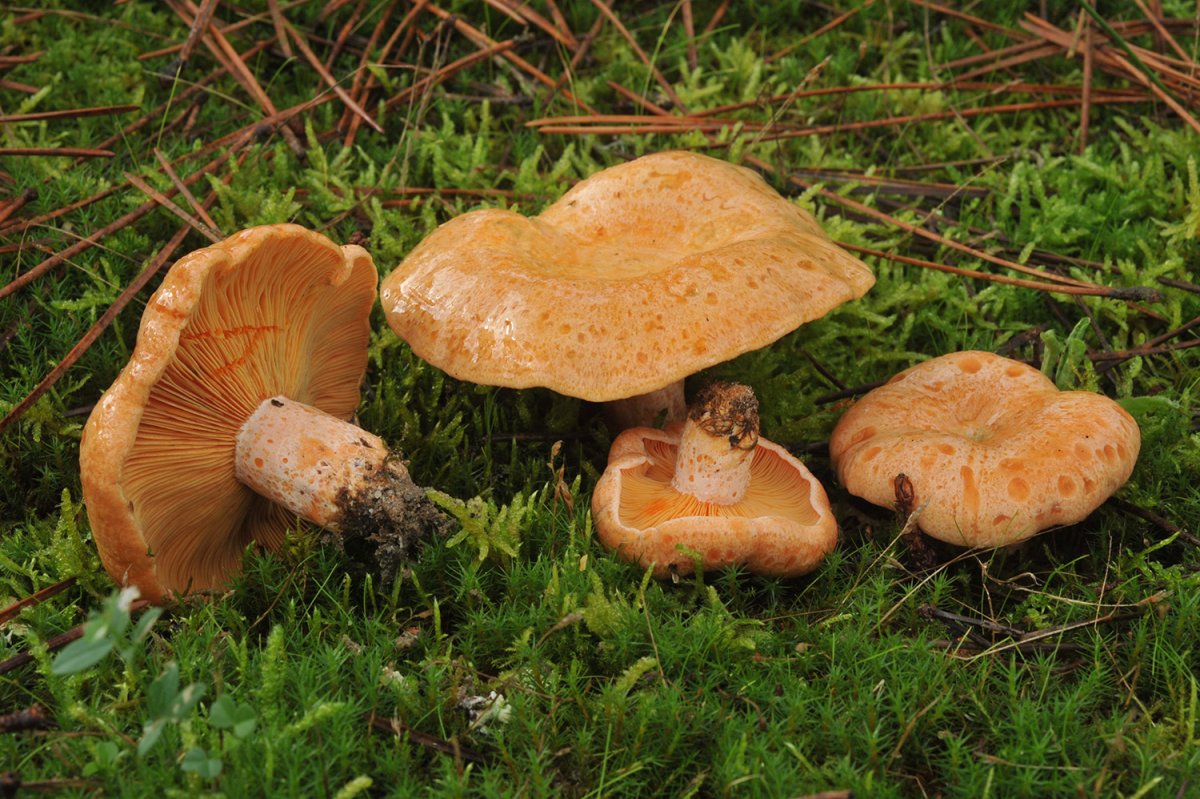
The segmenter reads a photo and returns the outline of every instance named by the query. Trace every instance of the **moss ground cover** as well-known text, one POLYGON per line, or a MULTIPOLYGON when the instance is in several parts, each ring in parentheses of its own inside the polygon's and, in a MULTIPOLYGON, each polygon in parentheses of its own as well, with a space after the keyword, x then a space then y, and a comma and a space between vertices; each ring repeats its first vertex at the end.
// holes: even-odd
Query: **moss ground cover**
MULTIPOLYGON (((600 3, 474 4, 220 2, 180 64, 197 8, 134 1, 7 8, 0 22, 0 285, 0 366, 0 607, 73 577, 67 589, 0 624, 0 716, 40 707, 38 728, 0 732, 0 784, 100 795, 769 796, 1188 796, 1200 792, 1198 732, 1200 439, 1196 432, 1200 231, 1200 138, 1186 118, 1197 95, 1175 76, 1200 50, 1194 7, 1163 1, 1163 34, 1133 4, 1047 5, 1039 19, 1076 40, 996 68, 1007 48, 1049 33, 1016 2, 977 3, 966 17, 932 4, 678 3, 600 10, 600 3), (77 455, 83 419, 131 353, 139 315, 163 265, 206 242, 205 223, 226 234, 251 225, 291 220, 368 248, 385 274, 435 225, 474 207, 508 207, 532 214, 596 169, 670 147, 693 149, 756 167, 848 246, 1008 277, 1087 284, 1081 295, 992 282, 869 254, 878 283, 866 296, 770 345, 689 380, 736 379, 753 385, 762 403, 763 434, 799 455, 829 491, 841 528, 840 547, 808 578, 775 581, 732 569, 661 583, 602 551, 586 509, 610 440, 597 407, 548 393, 458 383, 422 362, 389 330, 378 307, 359 421, 406 455, 413 475, 456 520, 451 536, 428 546, 384 589, 299 525, 281 553, 246 552, 245 572, 219 601, 188 601, 158 616, 118 597, 99 563, 80 497, 77 455), (905 518, 853 499, 836 484, 824 445, 845 404, 865 387, 926 358, 969 347, 1002 352, 1038 365, 1062 387, 1100 391, 1119 400, 1142 425, 1143 451, 1130 483, 1085 522, 1001 551, 969 553, 901 536, 905 518), (24 402, 99 322, 99 334, 33 403, 24 402), (95 616, 68 661, 51 641, 95 616), (377 132, 331 90, 312 60, 384 130, 377 132), (980 253, 1043 271, 1035 277, 978 258, 980 253), (108 151, 106 156, 44 153, 50 147, 108 151), (19 116, 115 106, 95 115, 19 116), (1117 52, 1133 72, 1105 71, 1117 52)), ((32 724, 7 716, 0 729, 32 724)))

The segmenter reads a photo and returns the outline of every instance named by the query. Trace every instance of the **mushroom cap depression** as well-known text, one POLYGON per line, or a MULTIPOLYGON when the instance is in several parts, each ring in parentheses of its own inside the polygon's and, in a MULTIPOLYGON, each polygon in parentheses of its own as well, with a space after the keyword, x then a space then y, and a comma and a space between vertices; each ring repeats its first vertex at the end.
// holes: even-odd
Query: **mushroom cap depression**
POLYGON ((849 492, 880 506, 895 505, 897 476, 905 475, 911 483, 918 526, 936 539, 968 547, 996 547, 1020 541, 1050 527, 1076 523, 1084 519, 1129 478, 1140 450, 1140 432, 1134 419, 1110 398, 1089 392, 1061 391, 1043 374, 1025 364, 986 352, 968 351, 938 357, 895 375, 887 384, 868 393, 841 417, 830 440, 830 454, 840 480, 849 492))
POLYGON ((354 412, 367 362, 370 314, 378 277, 369 253, 357 246, 338 247, 325 237, 294 224, 251 228, 177 260, 147 304, 131 359, 95 407, 83 432, 80 456, 84 498, 101 559, 110 575, 121 585, 136 585, 145 597, 158 602, 171 592, 214 588, 239 569, 244 548, 253 540, 271 549, 279 546, 295 515, 261 497, 235 479, 234 458, 238 429, 265 399, 281 394, 347 420, 354 412))
POLYGON ((655 577, 691 573, 694 559, 684 548, 698 552, 706 569, 739 564, 758 574, 793 577, 812 571, 837 544, 837 524, 823 487, 801 463, 780 446, 760 438, 752 458, 752 479, 743 500, 729 505, 704 502, 672 487, 681 424, 672 424, 665 430, 635 427, 622 432, 612 444, 608 466, 593 492, 592 513, 597 535, 606 548, 646 568, 653 564, 655 577))
POLYGON ((875 281, 864 263, 834 245, 811 216, 779 195, 753 171, 688 151, 650 155, 600 172, 579 183, 535 218, 496 208, 465 213, 433 231, 382 283, 381 300, 390 325, 420 357, 461 380, 516 388, 543 387, 598 403, 652 392, 711 365, 766 345, 845 302, 862 296, 875 281))

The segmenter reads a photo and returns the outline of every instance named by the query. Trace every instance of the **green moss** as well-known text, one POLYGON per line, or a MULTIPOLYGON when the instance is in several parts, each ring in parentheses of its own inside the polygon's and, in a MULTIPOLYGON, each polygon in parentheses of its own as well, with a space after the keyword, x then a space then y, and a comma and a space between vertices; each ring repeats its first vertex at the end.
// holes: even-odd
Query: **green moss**
MULTIPOLYGON (((773 141, 753 123, 801 128, 1044 98, 950 87, 810 96, 770 105, 765 98, 796 89, 944 79, 934 66, 979 52, 961 23, 917 4, 874 3, 817 37, 835 14, 809 2, 733 3, 711 34, 697 37, 695 68, 676 6, 616 10, 691 113, 745 101, 718 134, 545 135, 528 121, 584 112, 499 59, 486 59, 382 115, 385 134, 362 129, 347 148, 337 100, 300 114, 291 130, 302 152, 271 131, 194 188, 217 193, 211 216, 226 233, 264 222, 295 221, 367 247, 385 274, 439 223, 478 206, 537 213, 580 178, 636 155, 679 146, 811 172, 852 171, 963 187, 954 197, 904 196, 829 177, 823 187, 1011 260, 1043 265, 1047 252, 1073 259, 1064 273, 1092 283, 1160 288, 1163 301, 1143 304, 1042 293, 870 258, 878 283, 864 298, 688 381, 691 390, 712 378, 747 381, 760 395, 764 434, 793 448, 825 484, 841 524, 841 545, 811 577, 767 580, 734 568, 662 584, 602 550, 592 533, 588 502, 611 441, 595 406, 548 392, 471 386, 424 363, 390 331, 377 307, 359 420, 403 454, 415 479, 449 497, 462 522, 446 538, 430 542, 386 591, 348 577, 340 555, 299 526, 278 554, 247 549, 243 574, 218 601, 186 600, 154 626, 135 659, 109 658, 75 676, 53 675, 46 640, 82 621, 110 595, 79 498, 78 443, 84 415, 130 356, 151 283, 54 387, 0 437, 0 606, 71 576, 75 586, 0 627, 0 659, 31 649, 35 662, 0 677, 0 714, 42 702, 58 729, 0 736, 0 760, 26 781, 86 777, 81 793, 186 795, 785 796, 846 789, 865 796, 1185 795, 1200 779, 1196 723, 1200 595, 1193 535, 1200 526, 1200 439, 1195 424, 1199 347, 1144 355, 1111 368, 1088 353, 1135 348, 1200 315, 1200 295, 1158 281, 1193 282, 1200 245, 1196 133, 1149 103, 1094 106, 1087 149, 1078 152, 1076 108, 929 121, 773 141), (1120 498, 1178 525, 1177 535, 1108 504, 1084 523, 993 554, 936 549, 940 565, 923 572, 898 535, 905 519, 852 498, 837 484, 822 446, 846 404, 820 397, 884 379, 907 366, 950 351, 1009 343, 1063 386, 1114 395, 1142 425, 1142 457, 1120 498), (206 694, 141 757, 134 745, 159 708, 150 687, 171 665, 206 694), (1045 635, 1025 644, 933 610, 1045 635), (485 725, 467 709, 493 692, 504 697, 485 725), (401 736, 369 723, 369 718, 397 721, 401 736)), ((82 12, 63 3, 32 19, 15 10, 0 21, 4 52, 44 54, 5 71, 5 79, 39 87, 36 95, 4 89, 5 114, 127 103, 170 110, 112 144, 113 159, 4 158, 0 190, 7 198, 30 186, 39 196, 13 218, 48 212, 122 183, 126 171, 169 191, 152 152, 158 147, 184 176, 223 152, 196 155, 207 144, 262 117, 254 99, 229 75, 214 79, 193 112, 182 92, 217 66, 203 43, 174 83, 157 78, 172 56, 138 61, 139 53, 183 42, 189 27, 163 5, 125 2, 82 12)), ((14 407, 72 348, 181 223, 158 208, 0 303, 0 413, 14 407)), ((646 114, 609 81, 668 106, 670 99, 625 39, 606 23, 565 87, 601 113, 646 114)), ((1004 271, 846 211, 829 197, 770 178, 840 241, 986 271, 1004 271)), ((125 187, 111 196, 0 242, 36 244, 4 256, 7 280, 149 200, 125 187)), ((408 49, 368 68, 394 94, 476 48, 426 12, 408 49)), ((572 55, 539 32, 486 5, 444 4, 557 80, 572 55)), ((3 146, 96 146, 137 117, 138 113, 4 125, 3 146)), ((274 45, 246 61, 277 108, 289 108, 326 88, 303 58, 285 59, 274 45)), ((283 6, 323 59, 358 4, 283 6)), ((368 1, 332 71, 346 88, 385 4, 368 1)), ((1080 62, 1056 56, 1014 70, 1027 80, 1078 85, 1080 62)), ((227 35, 240 52, 275 35, 267 16, 227 35)), ((972 11, 1015 29, 1029 4, 1005 1, 972 11)), ((557 3, 578 36, 598 18, 594 3, 557 3)), ((217 4, 222 26, 268 6, 217 4)), ((1078 10, 1050 4, 1051 21, 1071 29, 1078 10)), ((721 4, 692 3, 698 32, 721 4)), ((1190 19, 1194 8, 1176 0, 1163 13, 1190 19)), ((989 49, 1010 44, 1000 33, 981 32, 989 49)), ((179 253, 207 243, 191 232, 179 253)))

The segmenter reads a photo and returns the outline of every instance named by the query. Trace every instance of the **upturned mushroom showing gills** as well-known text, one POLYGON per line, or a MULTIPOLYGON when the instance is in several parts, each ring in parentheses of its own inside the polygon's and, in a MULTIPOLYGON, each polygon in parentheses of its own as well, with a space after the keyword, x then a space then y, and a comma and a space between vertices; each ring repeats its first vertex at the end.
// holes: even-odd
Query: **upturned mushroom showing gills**
POLYGON ((989 548, 1019 542, 1045 529, 1081 522, 1130 477, 1140 449, 1140 430, 1131 416, 1110 398, 1089 392, 1059 390, 1046 376, 1026 364, 985 352, 969 351, 942 356, 905 370, 858 401, 840 419, 830 440, 830 454, 841 482, 849 492, 883 507, 895 503, 897 480, 906 478, 913 495, 905 498, 921 530, 939 540, 968 547, 989 548))
POLYGON ((867 266, 832 243, 810 215, 778 194, 752 171, 697 153, 669 152, 647 156, 602 171, 580 182, 535 218, 496 208, 470 212, 451 220, 426 237, 382 283, 381 300, 391 328, 422 358, 461 380, 513 388, 546 387, 565 395, 605 404, 612 429, 650 423, 665 409, 669 420, 684 418, 683 377, 769 343, 867 291, 875 281, 867 266))
POLYGON ((370 313, 378 276, 368 252, 357 246, 338 247, 325 237, 293 224, 252 228, 179 259, 146 305, 132 358, 95 407, 84 429, 80 455, 83 491, 91 527, 106 570, 118 584, 137 586, 144 597, 159 603, 175 593, 219 588, 239 569, 244 549, 253 541, 275 550, 297 515, 335 531, 355 527, 389 528, 398 547, 427 520, 424 495, 380 438, 348 422, 358 405, 360 384, 366 369, 370 313))
POLYGON ((801 463, 780 446, 759 437, 758 404, 751 389, 743 385, 717 383, 703 390, 690 407, 686 421, 664 429, 632 428, 621 433, 612 444, 608 466, 593 492, 592 513, 599 541, 623 558, 652 569, 657 577, 689 574, 693 569, 695 552, 706 569, 739 564, 759 574, 791 577, 812 571, 837 543, 837 525, 823 487, 801 463))

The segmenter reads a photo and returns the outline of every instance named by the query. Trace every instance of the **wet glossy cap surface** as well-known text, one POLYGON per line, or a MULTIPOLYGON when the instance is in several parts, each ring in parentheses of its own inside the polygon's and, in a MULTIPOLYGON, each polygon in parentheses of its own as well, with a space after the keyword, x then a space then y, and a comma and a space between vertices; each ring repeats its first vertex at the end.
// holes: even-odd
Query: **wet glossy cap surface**
POLYGON ((1042 373, 1022 363, 986 352, 967 351, 942 356, 899 373, 885 385, 868 393, 844 414, 830 439, 830 454, 841 482, 852 493, 880 506, 895 506, 897 475, 906 475, 914 492, 910 507, 919 511, 918 524, 929 535, 950 543, 973 547, 995 547, 1023 540, 1044 529, 1081 522, 1130 477, 1140 449, 1140 431, 1131 416, 1110 398, 1089 392, 1061 391, 1042 373))
POLYGON ((687 151, 651 155, 603 171, 579 183, 536 218, 501 210, 480 210, 457 217, 430 234, 384 281, 380 297, 390 325, 421 357, 460 380, 519 388, 539 386, 592 401, 616 400, 655 390, 706 367, 769 344, 790 331, 865 293, 875 280, 868 268, 827 238, 811 216, 775 192, 753 171, 687 151))

